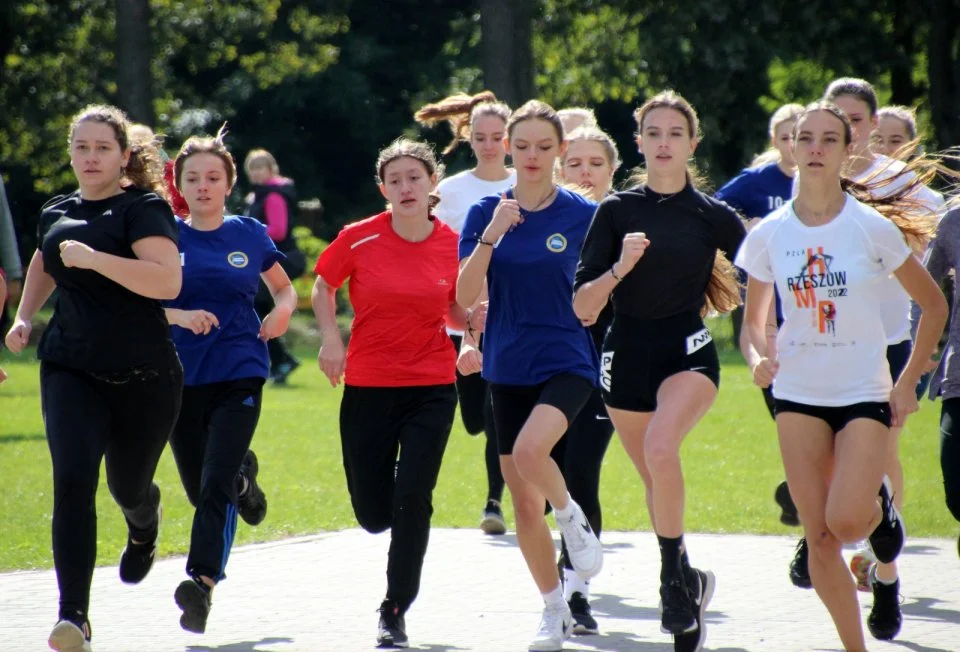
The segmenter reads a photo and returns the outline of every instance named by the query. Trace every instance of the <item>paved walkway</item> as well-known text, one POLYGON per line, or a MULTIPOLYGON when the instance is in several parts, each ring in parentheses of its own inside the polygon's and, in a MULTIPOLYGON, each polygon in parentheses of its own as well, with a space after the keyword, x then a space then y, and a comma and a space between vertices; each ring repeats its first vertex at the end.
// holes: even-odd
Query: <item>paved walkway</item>
MULTIPOLYGON (((206 635, 198 636, 180 630, 172 592, 183 577, 183 558, 160 560, 142 585, 131 588, 120 583, 115 566, 96 569, 91 606, 95 652, 273 652, 356 651, 373 649, 379 602, 382 598, 388 537, 352 530, 235 549, 229 564, 229 579, 218 588, 206 635)), ((537 626, 542 603, 527 574, 514 536, 486 537, 473 530, 433 530, 419 599, 406 619, 413 649, 435 652, 472 651, 499 652, 525 650, 537 626)), ((785 572, 795 541, 782 537, 688 534, 688 546, 694 564, 715 570, 719 584, 707 617, 709 634, 706 649, 714 652, 835 650, 840 645, 826 613, 813 592, 792 588, 785 572)), ((669 639, 659 631, 657 583, 660 556, 652 533, 604 533, 605 569, 593 583, 593 607, 601 628, 600 636, 575 637, 567 643, 566 650, 667 652, 673 649, 669 639)), ((868 640, 871 651, 960 651, 960 571, 955 540, 911 540, 902 558, 904 627, 894 644, 868 640)), ((0 574, 0 651, 27 652, 46 650, 46 637, 56 617, 56 581, 52 571, 0 574)), ((871 598, 861 593, 865 618, 871 598)))

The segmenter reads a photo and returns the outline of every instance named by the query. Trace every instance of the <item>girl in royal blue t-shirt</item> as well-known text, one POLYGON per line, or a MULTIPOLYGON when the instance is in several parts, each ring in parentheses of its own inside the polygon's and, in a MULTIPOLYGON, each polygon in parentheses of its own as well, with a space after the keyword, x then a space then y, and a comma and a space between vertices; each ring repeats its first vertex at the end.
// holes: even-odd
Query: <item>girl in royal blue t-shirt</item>
POLYGON ((513 113, 507 126, 509 149, 517 171, 517 186, 500 196, 487 197, 470 208, 460 239, 461 272, 457 285, 457 301, 462 306, 473 306, 487 281, 489 296, 482 374, 490 386, 502 470, 513 499, 519 541, 526 561, 545 603, 542 621, 529 650, 559 650, 572 629, 571 611, 563 596, 550 532, 544 521, 544 498, 552 505, 574 569, 588 580, 602 568, 602 549, 582 509, 571 499, 560 469, 550 454, 593 392, 598 374, 597 356, 589 333, 572 310, 573 280, 579 253, 596 204, 553 184, 554 163, 566 146, 562 124, 555 111, 544 103, 532 100, 513 113))
POLYGON ((165 309, 185 377, 182 408, 169 442, 188 498, 196 506, 186 567, 189 577, 176 588, 175 600, 183 611, 180 621, 184 630, 204 633, 214 585, 224 578, 224 570, 236 530, 238 515, 255 525, 266 515, 266 499, 256 483, 258 463, 249 446, 259 418, 263 383, 270 372, 266 341, 284 334, 297 303, 297 296, 279 262, 283 258, 261 223, 250 217, 224 216, 224 203, 236 178, 235 164, 220 135, 215 138, 190 138, 184 145, 175 161, 175 182, 190 207, 190 215, 178 224, 183 283, 180 294, 165 309), (273 295, 276 306, 261 323, 252 305, 261 276, 273 295))

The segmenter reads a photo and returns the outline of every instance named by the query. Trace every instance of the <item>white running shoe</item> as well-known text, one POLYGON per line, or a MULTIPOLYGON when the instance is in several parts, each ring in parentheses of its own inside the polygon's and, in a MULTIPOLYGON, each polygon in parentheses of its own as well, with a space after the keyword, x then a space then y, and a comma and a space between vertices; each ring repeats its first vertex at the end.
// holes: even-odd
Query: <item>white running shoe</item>
POLYGON ((601 571, 603 564, 603 552, 601 544, 592 529, 580 506, 571 500, 573 511, 571 518, 567 519, 556 516, 557 525, 565 542, 571 564, 579 575, 585 579, 590 579, 596 576, 601 571))
POLYGON ((83 630, 70 620, 60 620, 55 625, 48 639, 48 643, 51 649, 60 652, 91 652, 89 624, 85 624, 83 630))
POLYGON ((552 607, 547 605, 544 609, 537 634, 527 649, 531 652, 561 652, 565 641, 570 637, 574 626, 572 614, 567 603, 563 601, 562 606, 552 607))

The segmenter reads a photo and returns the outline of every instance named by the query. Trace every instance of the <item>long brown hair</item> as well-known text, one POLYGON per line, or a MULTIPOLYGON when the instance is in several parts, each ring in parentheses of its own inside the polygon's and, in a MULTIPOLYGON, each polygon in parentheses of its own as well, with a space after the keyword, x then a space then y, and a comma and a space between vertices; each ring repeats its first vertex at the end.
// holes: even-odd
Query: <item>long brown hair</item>
POLYGON ((465 93, 454 94, 438 102, 425 105, 414 114, 415 121, 431 127, 445 120, 449 123, 453 132, 453 138, 443 151, 443 155, 450 154, 460 142, 470 141, 472 126, 478 118, 490 115, 499 118, 506 124, 512 111, 508 105, 498 100, 493 92, 486 90, 471 96, 465 93))
POLYGON ((165 200, 169 200, 166 185, 163 178, 164 164, 160 151, 161 140, 152 134, 144 138, 131 139, 128 133, 131 124, 126 114, 120 109, 114 106, 93 104, 86 107, 74 116, 71 122, 68 144, 72 142, 76 128, 83 122, 93 122, 105 124, 111 127, 121 150, 130 152, 128 161, 122 172, 120 181, 121 185, 130 185, 139 189, 155 193, 165 200))

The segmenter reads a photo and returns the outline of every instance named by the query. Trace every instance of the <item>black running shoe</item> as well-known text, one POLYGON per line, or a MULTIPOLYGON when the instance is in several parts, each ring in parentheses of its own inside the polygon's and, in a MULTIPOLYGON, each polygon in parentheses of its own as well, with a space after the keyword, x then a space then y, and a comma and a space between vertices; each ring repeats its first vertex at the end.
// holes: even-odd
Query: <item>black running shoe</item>
POLYGON ((783 481, 777 487, 775 491, 775 500, 781 509, 780 522, 788 526, 799 526, 800 522, 797 509, 790 494, 787 482, 783 481))
POLYGON ((486 534, 491 535, 501 535, 506 533, 506 526, 500 502, 489 498, 482 514, 482 518, 480 526, 481 530, 486 534))
POLYGON ((587 635, 598 634, 598 625, 591 613, 591 608, 587 599, 581 592, 574 592, 568 604, 574 621, 573 634, 578 635, 587 635))
POLYGON ((241 517, 247 524, 257 526, 264 520, 267 510, 267 500, 264 493, 257 483, 257 477, 259 469, 257 457, 252 450, 248 450, 244 456, 239 473, 247 479, 247 491, 238 498, 238 510, 241 517))
POLYGON ((691 596, 682 578, 678 578, 661 585, 660 589, 661 603, 661 631, 668 634, 679 635, 697 630, 696 609, 691 596))
POLYGON ((212 604, 212 589, 197 577, 183 581, 177 588, 174 595, 176 603, 183 612, 180 618, 180 625, 186 631, 204 634, 208 617, 212 604))
POLYGON ((150 541, 135 543, 128 529, 128 541, 119 561, 119 575, 122 582, 129 584, 136 584, 142 581, 152 568, 157 548, 157 542, 160 524, 162 520, 162 508, 159 502, 160 488, 153 484, 151 492, 155 491, 157 496, 157 516, 156 533, 150 541))
POLYGON ((688 584, 688 590, 694 605, 694 614, 696 618, 697 630, 674 636, 674 652, 701 652, 706 639, 706 624, 704 620, 705 613, 715 589, 716 581, 714 574, 710 571, 705 571, 698 569, 691 569, 695 575, 694 585, 688 584))
POLYGON ((285 385, 290 374, 298 368, 301 363, 295 358, 290 357, 285 361, 280 363, 272 370, 271 377, 274 384, 285 385))
POLYGON ((813 588, 812 581, 809 574, 808 556, 809 554, 807 540, 803 536, 798 542, 796 546, 795 554, 789 565, 789 574, 791 582, 798 588, 807 589, 813 588))
POLYGON ((891 563, 897 559, 904 545, 905 539, 905 529, 901 517, 892 500, 892 490, 888 476, 884 477, 879 493, 881 500, 882 517, 880 522, 868 539, 870 547, 878 560, 883 563, 891 563))
POLYGON ((870 582, 874 599, 873 605, 867 620, 869 630, 873 637, 879 640, 892 640, 899 633, 902 623, 902 617, 899 598, 899 579, 891 585, 887 585, 877 580, 873 573, 870 578, 870 582))
POLYGON ((391 600, 384 600, 379 609, 380 616, 378 625, 377 648, 407 648, 409 644, 405 629, 405 622, 404 617, 396 603, 391 600))

